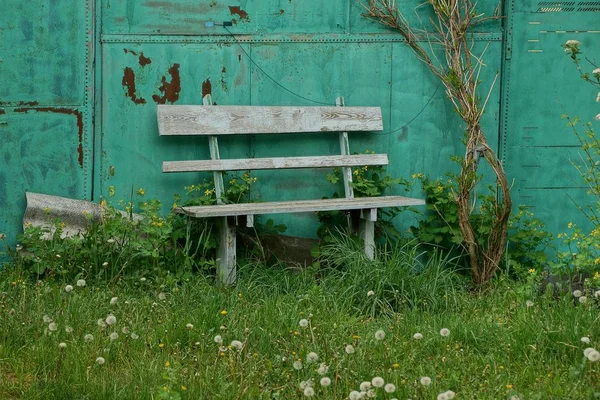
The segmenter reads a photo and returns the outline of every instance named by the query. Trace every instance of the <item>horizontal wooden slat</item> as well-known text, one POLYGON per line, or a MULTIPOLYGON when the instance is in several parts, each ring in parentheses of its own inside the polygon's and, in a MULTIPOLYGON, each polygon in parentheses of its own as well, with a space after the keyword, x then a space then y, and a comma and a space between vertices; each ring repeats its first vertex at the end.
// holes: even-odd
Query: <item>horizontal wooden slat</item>
POLYGON ((228 204, 223 205, 201 206, 178 208, 177 211, 193 217, 207 217, 228 216, 294 213, 339 210, 365 209, 404 206, 424 205, 425 201, 421 199, 410 198, 398 196, 386 196, 382 197, 356 198, 326 199, 276 202, 258 203, 228 204))
POLYGON ((227 171, 254 170, 283 169, 322 168, 349 167, 383 165, 388 165, 388 158, 386 154, 362 154, 360 155, 336 156, 289 157, 242 159, 216 160, 178 161, 163 162, 163 172, 167 173, 172 172, 227 171))
POLYGON ((271 106, 205 106, 183 105, 159 105, 157 111, 159 131, 159 135, 215 135, 293 133, 355 131, 379 131, 383 129, 381 111, 380 107, 293 107, 271 106))

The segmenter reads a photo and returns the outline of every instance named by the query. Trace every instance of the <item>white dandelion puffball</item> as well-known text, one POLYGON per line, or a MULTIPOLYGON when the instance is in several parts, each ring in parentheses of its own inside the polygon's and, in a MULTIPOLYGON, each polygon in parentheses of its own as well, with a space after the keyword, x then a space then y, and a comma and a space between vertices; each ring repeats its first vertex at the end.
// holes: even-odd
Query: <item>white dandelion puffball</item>
POLYGON ((587 297, 585 296, 580 296, 578 300, 580 303, 585 304, 587 301, 587 297))
POLYGON ((71 285, 66 285, 64 289, 67 292, 71 292, 73 290, 73 286, 71 285))
MULTIPOLYGON (((600 290, 599 290, 595 292, 594 295, 595 298, 600 298, 600 290)), ((600 93, 599 94, 600 96, 600 93)))
POLYGON ((293 364, 293 368, 297 370, 301 370, 303 367, 302 362, 298 360, 296 360, 293 364))
POLYGON ((367 381, 365 381, 361 383, 359 387, 361 392, 366 392, 370 389, 372 385, 371 382, 367 381))
POLYGON ((124 335, 130 334, 129 333, 130 331, 128 327, 126 327, 126 326, 122 328, 121 331, 124 335))
POLYGON ((161 291, 158 295, 159 300, 161 300, 161 301, 166 299, 166 294, 162 292, 161 291))
POLYGON ((438 393, 437 400, 448 400, 447 397, 446 393, 444 392, 439 394, 438 393))
POLYGON ((147 279, 145 277, 141 277, 143 278, 140 278, 140 282, 146 282, 147 279))
POLYGON ((367 292, 367 296, 369 297, 374 295, 376 293, 372 290, 371 290, 367 292))
POLYGON ((214 340, 214 342, 218 344, 222 344, 223 342, 223 340, 221 336, 220 335, 216 335, 213 340, 214 340))
POLYGON ((385 392, 390 393, 394 393, 396 390, 395 384, 389 383, 387 384, 386 384, 384 388, 385 392))
POLYGON ((599 360, 600 360, 600 352, 594 350, 590 352, 587 357, 589 361, 595 362, 599 360))
MULTIPOLYGON (((366 397, 369 398, 374 398, 376 397, 376 393, 374 389, 371 389, 366 392, 366 397)), ((361 398, 364 398, 364 396, 361 396, 361 398)))
POLYGON ((84 337, 84 341, 89 343, 89 342, 93 341, 94 338, 92 334, 86 334, 84 337))
POLYGON ((422 334, 417 332, 417 333, 414 334, 413 337, 415 340, 419 340, 423 339, 423 335, 422 334))
POLYGON ((429 386, 431 383, 432 382, 430 377, 424 376, 420 378, 420 383, 424 386, 429 386))
POLYGON ((43 322, 46 323, 51 323, 53 320, 49 317, 46 315, 44 315, 43 318, 43 322))
POLYGON ((361 398, 361 393, 357 391, 352 391, 349 395, 349 400, 360 400, 361 398))
POLYGON ((186 326, 186 328, 190 330, 194 328, 193 324, 189 323, 187 323, 186 326))
POLYGON ((314 352, 309 352, 306 357, 306 359, 308 363, 316 362, 318 359, 318 355, 314 352))
POLYGON ((103 357, 99 357, 96 359, 96 363, 99 365, 103 365, 105 363, 105 359, 103 357))
POLYGON ((449 390, 445 392, 446 396, 446 398, 450 400, 455 398, 455 392, 451 390, 449 390))
POLYGON ((377 340, 381 340, 385 339, 386 334, 385 333, 383 330, 379 330, 375 333, 375 337, 377 340))
POLYGON ((52 331, 56 331, 57 329, 58 328, 56 323, 55 322, 51 322, 48 327, 49 330, 52 331))
POLYGON ((572 295, 577 298, 581 297, 582 296, 582 292, 580 290, 577 290, 573 291, 572 295))
POLYGON ((589 353, 594 352, 592 351, 596 351, 594 350, 596 349, 589 347, 585 349, 584 350, 584 356, 587 357, 588 357, 589 353))
POLYGON ((315 393, 314 390, 311 386, 306 386, 308 387, 305 387, 303 392, 306 397, 310 397, 314 396, 315 393))
POLYGON ((110 305, 115 305, 118 301, 118 297, 112 297, 110 301, 110 305))
POLYGON ((331 379, 327 377, 324 377, 320 379, 320 385, 323 387, 327 387, 331 385, 331 379))
POLYGON ((440 335, 444 337, 448 337, 450 334, 450 330, 448 328, 444 328, 440 330, 440 335))
POLYGON ((301 319, 299 322, 299 326, 303 328, 304 328, 308 327, 309 323, 307 319, 301 319))
POLYGON ((345 352, 348 354, 352 354, 356 351, 355 350, 354 346, 350 345, 351 344, 345 346, 345 352))
POLYGON ((97 324, 99 327, 104 328, 106 327, 106 324, 103 319, 98 319, 97 324))
POLYGON ((534 302, 530 300, 527 300, 526 303, 527 308, 533 307, 534 306, 534 302))
POLYGON ((130 336, 132 338, 130 339, 136 340, 140 337, 134 332, 132 332, 130 336))
POLYGON ((105 321, 107 325, 112 325, 116 323, 116 317, 113 315, 108 315, 105 321))
POLYGON ((303 390, 308 386, 312 386, 312 383, 310 379, 306 381, 301 381, 299 385, 299 387, 302 391, 303 390))
POLYGON ((582 343, 589 344, 590 342, 590 338, 588 337, 583 337, 580 339, 582 343))
POLYGON ((112 332, 109 336, 111 341, 113 341, 117 340, 119 335, 118 334, 117 332, 112 332))
POLYGON ((59 344, 59 348, 63 349, 67 347, 67 344, 63 342, 62 342, 60 343, 59 344))
POLYGON ((79 287, 85 287, 86 285, 86 281, 83 279, 79 279, 78 281, 77 279, 76 285, 79 287))
POLYGON ((379 388, 383 387, 385 383, 384 379, 380 377, 374 377, 371 382, 374 387, 379 388))
POLYGON ((319 375, 323 375, 327 374, 327 373, 329 369, 328 367, 325 363, 321 363, 317 371, 319 375))
POLYGON ((243 343, 237 340, 233 340, 230 344, 231 347, 237 350, 242 350, 243 346, 243 343))
POLYGON ((65 328, 65 332, 67 333, 71 333, 73 332, 73 328, 69 326, 66 326, 65 328))

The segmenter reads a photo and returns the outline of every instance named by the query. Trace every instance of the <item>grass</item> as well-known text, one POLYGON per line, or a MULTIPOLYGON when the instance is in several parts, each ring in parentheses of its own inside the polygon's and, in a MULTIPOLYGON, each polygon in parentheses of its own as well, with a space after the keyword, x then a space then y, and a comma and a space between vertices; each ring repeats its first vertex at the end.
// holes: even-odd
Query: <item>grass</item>
POLYGON ((294 272, 281 265, 270 267, 250 263, 241 269, 239 285, 229 288, 217 287, 200 274, 178 284, 167 276, 143 281, 122 279, 110 284, 96 281, 79 288, 75 282, 51 278, 37 283, 17 268, 8 267, 0 273, 0 389, 1 399, 304 399, 300 383, 311 379, 316 398, 344 399, 363 382, 378 376, 397 387, 393 394, 376 388, 376 399, 437 399, 438 394, 452 389, 460 399, 588 399, 600 393, 600 362, 592 363, 583 357, 584 347, 600 347, 599 311, 591 300, 587 305, 575 304, 569 296, 557 300, 537 293, 534 288, 500 276, 484 294, 467 291, 464 279, 449 267, 453 262, 439 257, 421 263, 417 248, 413 244, 381 253, 379 260, 370 264, 351 243, 340 243, 327 249, 321 269, 294 272), (331 386, 320 387, 319 363, 326 363, 331 386), (97 325, 110 314, 116 316, 116 324, 104 327, 97 325), (306 362, 307 353, 314 352, 320 357, 314 364, 306 362), (241 351, 227 346, 235 339, 244 343, 241 351), (431 378, 432 384, 426 387, 418 382, 423 375, 431 378), (50 331, 45 315, 57 324, 57 331, 50 331), (376 340, 375 331, 384 330, 384 340, 376 340), (219 334, 224 340, 223 348, 213 340, 219 334), (301 318, 310 321, 306 329, 298 325, 301 318), (303 369, 295 370, 292 363, 300 359, 303 369), (447 338, 440 335, 442 327, 451 330, 447 338), (591 338, 590 345, 580 342, 583 335, 591 338), (111 342, 109 334, 117 331, 119 338, 111 342), (344 351, 349 344, 355 348, 353 355, 344 351), (86 333, 95 336, 91 343, 84 340, 86 333), (68 283, 75 287, 71 292, 64 291, 68 283), (424 336, 420 341, 412 337, 418 332, 424 336), (98 356, 106 360, 102 366, 96 362, 98 356))

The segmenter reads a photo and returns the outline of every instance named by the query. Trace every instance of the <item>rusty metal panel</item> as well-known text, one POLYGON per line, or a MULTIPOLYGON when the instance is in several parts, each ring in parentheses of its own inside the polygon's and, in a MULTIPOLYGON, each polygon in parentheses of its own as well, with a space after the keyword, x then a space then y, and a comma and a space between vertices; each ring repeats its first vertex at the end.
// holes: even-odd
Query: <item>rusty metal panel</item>
POLYGON ((183 0, 176 1, 132 0, 103 0, 103 34, 150 34, 165 35, 178 34, 191 35, 222 34, 224 29, 216 27, 206 27, 206 23, 210 21, 220 23, 230 20, 233 24, 230 30, 236 33, 265 34, 286 32, 309 33, 319 32, 342 33, 347 31, 349 2, 345 0, 313 1, 287 0, 263 0, 259 2, 244 0, 234 0, 227 2, 220 0, 209 1, 183 0))
MULTIPOLYGON (((151 198, 159 198, 169 206, 173 203, 173 193, 183 193, 184 186, 199 182, 203 177, 210 178, 208 174, 189 173, 179 174, 162 174, 162 161, 200 159, 210 158, 207 138, 189 137, 159 137, 156 112, 158 104, 202 104, 203 96, 210 95, 217 104, 250 104, 250 71, 248 62, 239 47, 226 44, 163 44, 158 41, 153 43, 103 43, 102 115, 101 176, 99 193, 108 198, 109 186, 114 186, 116 194, 115 199, 129 198, 133 188, 144 187, 151 198)), ((247 139, 232 138, 219 139, 223 158, 245 157, 247 151, 247 139)))

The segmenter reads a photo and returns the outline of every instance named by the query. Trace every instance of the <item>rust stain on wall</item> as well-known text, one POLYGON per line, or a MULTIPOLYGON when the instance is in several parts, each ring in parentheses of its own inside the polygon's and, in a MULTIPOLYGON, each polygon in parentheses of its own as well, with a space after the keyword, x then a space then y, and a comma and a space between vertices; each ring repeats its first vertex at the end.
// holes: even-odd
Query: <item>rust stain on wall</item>
POLYGON ((176 63, 169 68, 168 72, 171 76, 171 81, 168 83, 165 76, 162 77, 162 85, 158 88, 163 94, 162 96, 156 95, 152 96, 153 100, 158 104, 164 104, 168 101, 172 104, 176 102, 179 98, 179 94, 181 90, 181 87, 179 71, 180 64, 176 63))
POLYGON ((207 80, 202 83, 202 98, 206 97, 207 95, 211 95, 212 93, 212 85, 210 79, 208 78, 207 80))
POLYGON ((127 90, 126 96, 130 98, 136 104, 146 104, 146 99, 139 97, 138 99, 136 92, 135 78, 135 74, 131 67, 124 67, 124 74, 122 80, 122 84, 127 90))
POLYGON ((83 113, 76 109, 70 109, 51 107, 42 107, 38 108, 26 107, 21 108, 16 108, 13 112, 20 113, 27 113, 30 111, 41 112, 45 112, 68 115, 73 115, 76 117, 76 121, 78 129, 78 162, 81 168, 83 168, 84 164, 83 137, 83 132, 84 128, 83 123, 83 113))
POLYGON ((140 52, 139 55, 136 51, 129 49, 123 49, 126 54, 129 53, 133 55, 138 56, 138 61, 140 65, 140 66, 144 67, 144 66, 149 64, 152 62, 150 58, 144 56, 143 52, 140 52))
POLYGON ((5 110, 1 109, 0 110, 0 115, 2 115, 6 113, 5 110))
POLYGON ((286 12, 285 11, 284 9, 280 9, 279 11, 280 15, 282 15, 286 12))
POLYGON ((242 10, 240 6, 229 6, 230 14, 233 15, 238 15, 240 18, 240 20, 244 20, 249 21, 249 17, 247 12, 243 10, 242 10))

